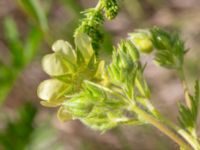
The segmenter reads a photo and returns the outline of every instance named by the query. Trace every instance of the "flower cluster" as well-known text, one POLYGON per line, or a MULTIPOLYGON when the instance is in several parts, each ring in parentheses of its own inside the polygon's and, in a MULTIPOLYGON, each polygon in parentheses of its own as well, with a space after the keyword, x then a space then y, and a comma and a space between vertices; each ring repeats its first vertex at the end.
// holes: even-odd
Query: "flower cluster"
POLYGON ((59 40, 54 43, 52 47, 54 53, 45 56, 42 61, 42 65, 45 72, 53 78, 42 82, 38 89, 38 96, 43 100, 41 103, 46 106, 50 106, 52 107, 60 105, 72 95, 77 92, 82 88, 82 82, 86 79, 97 82, 101 82, 103 78, 104 74, 104 61, 97 61, 94 55, 94 51, 91 44, 91 39, 87 35, 82 33, 75 37, 75 41, 76 49, 73 49, 71 45, 67 41, 59 40))
POLYGON ((126 103, 121 99, 114 94, 113 91, 106 87, 105 81, 107 77, 104 66, 104 61, 97 61, 94 54, 94 51, 91 45, 91 39, 85 34, 80 34, 75 37, 75 41, 76 49, 73 49, 71 45, 67 41, 59 40, 53 44, 52 48, 54 53, 46 55, 43 59, 42 64, 43 68, 46 73, 53 78, 42 82, 38 88, 38 96, 42 99, 41 104, 48 107, 54 107, 58 106, 60 107, 57 114, 60 120, 65 121, 71 119, 78 119, 92 128, 104 131, 114 127, 121 123, 129 120, 124 113, 126 103))

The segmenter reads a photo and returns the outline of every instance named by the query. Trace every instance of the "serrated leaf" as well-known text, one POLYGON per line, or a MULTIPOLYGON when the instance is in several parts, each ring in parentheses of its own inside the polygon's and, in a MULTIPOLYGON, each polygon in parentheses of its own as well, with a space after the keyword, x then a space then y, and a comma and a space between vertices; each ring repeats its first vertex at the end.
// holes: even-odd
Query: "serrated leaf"
POLYGON ((96 72, 94 76, 94 77, 98 79, 99 78, 103 78, 105 71, 105 61, 100 61, 97 67, 96 72))
POLYGON ((158 28, 154 28, 150 30, 153 44, 156 50, 155 53, 155 59, 154 59, 156 63, 157 64, 164 67, 171 69, 178 69, 182 67, 184 59, 184 55, 186 51, 185 46, 184 48, 184 43, 177 34, 171 34, 165 31, 158 28))
POLYGON ((198 114, 199 104, 200 99, 199 96, 199 83, 197 80, 195 84, 195 89, 194 96, 190 95, 191 108, 190 106, 190 108, 182 104, 179 107, 179 111, 180 115, 179 117, 179 121, 183 128, 184 128, 193 135, 196 129, 196 123, 198 114))

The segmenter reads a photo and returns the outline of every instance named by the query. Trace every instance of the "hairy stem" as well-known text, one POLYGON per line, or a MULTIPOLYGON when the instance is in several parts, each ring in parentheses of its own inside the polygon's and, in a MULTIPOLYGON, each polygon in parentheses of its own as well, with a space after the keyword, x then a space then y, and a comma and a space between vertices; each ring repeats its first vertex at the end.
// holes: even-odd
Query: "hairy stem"
POLYGON ((185 141, 171 129, 151 115, 150 115, 143 110, 137 106, 136 105, 132 105, 132 111, 136 113, 146 120, 146 121, 158 129, 170 138, 175 142, 181 147, 186 150, 192 150, 192 148, 185 142, 187 141, 185 141))
POLYGON ((200 146, 198 140, 193 137, 187 132, 171 122, 161 115, 160 116, 160 117, 163 123, 165 124, 175 131, 183 138, 192 146, 194 150, 200 150, 200 146))
POLYGON ((191 101, 189 95, 189 90, 186 80, 183 67, 179 69, 178 72, 181 82, 183 87, 185 100, 186 104, 190 109, 191 107, 191 101))

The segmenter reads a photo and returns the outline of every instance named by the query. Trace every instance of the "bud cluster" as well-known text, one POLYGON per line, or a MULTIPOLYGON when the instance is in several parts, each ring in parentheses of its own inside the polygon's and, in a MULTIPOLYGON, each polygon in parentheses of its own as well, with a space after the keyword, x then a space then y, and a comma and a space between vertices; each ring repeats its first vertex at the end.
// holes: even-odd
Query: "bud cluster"
POLYGON ((124 113, 122 108, 124 108, 125 104, 122 100, 118 98, 113 96, 109 89, 98 84, 85 80, 83 86, 83 91, 80 93, 76 95, 71 99, 63 103, 62 107, 61 109, 65 108, 65 112, 60 110, 57 116, 63 120, 66 120, 66 118, 62 118, 62 116, 68 116, 66 117, 70 116, 66 114, 66 111, 72 116, 73 119, 79 119, 85 124, 91 127, 91 128, 103 131, 107 130, 116 126, 122 122, 128 120, 128 118, 124 116, 124 113))
POLYGON ((171 34, 167 32, 155 27, 150 30, 152 38, 152 42, 156 50, 155 58, 155 62, 159 65, 167 68, 171 68, 178 69, 182 67, 184 59, 184 55, 186 51, 185 46, 184 48, 184 43, 177 34, 171 34))
POLYGON ((129 34, 130 41, 131 40, 138 49, 140 51, 144 53, 151 53, 153 50, 153 45, 152 43, 150 34, 146 31, 144 30, 137 30, 139 31, 129 34))
POLYGON ((119 6, 118 5, 117 0, 104 0, 103 2, 104 6, 105 16, 108 20, 110 20, 114 19, 117 15, 119 10, 119 6))
POLYGON ((138 70, 140 66, 139 61, 139 53, 137 49, 131 41, 127 40, 126 41, 124 40, 118 45, 117 49, 113 51, 112 63, 109 65, 108 70, 109 75, 113 83, 117 85, 118 86, 122 86, 124 90, 129 96, 131 99, 133 96, 133 89, 136 75, 138 70))

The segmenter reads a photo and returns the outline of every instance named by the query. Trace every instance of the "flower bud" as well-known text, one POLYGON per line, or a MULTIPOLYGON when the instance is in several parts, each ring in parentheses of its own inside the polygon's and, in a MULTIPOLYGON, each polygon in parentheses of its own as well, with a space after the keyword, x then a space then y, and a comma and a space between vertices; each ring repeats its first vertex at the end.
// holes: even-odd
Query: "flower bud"
POLYGON ((93 107, 93 104, 91 99, 90 98, 83 95, 84 96, 80 95, 77 95, 79 96, 76 96, 73 98, 65 102, 64 105, 67 109, 72 115, 75 118, 85 117, 89 114, 93 107))
POLYGON ((66 110, 68 109, 63 106, 61 106, 58 111, 57 114, 58 119, 61 121, 67 121, 72 119, 72 118, 71 114, 66 110))
POLYGON ((139 50, 144 53, 151 53, 153 50, 153 45, 151 39, 147 33, 137 32, 139 33, 134 33, 130 34, 130 39, 139 50))
POLYGON ((125 46, 132 59, 134 62, 139 60, 139 56, 140 58, 139 53, 137 49, 131 41, 127 40, 125 43, 125 46))

